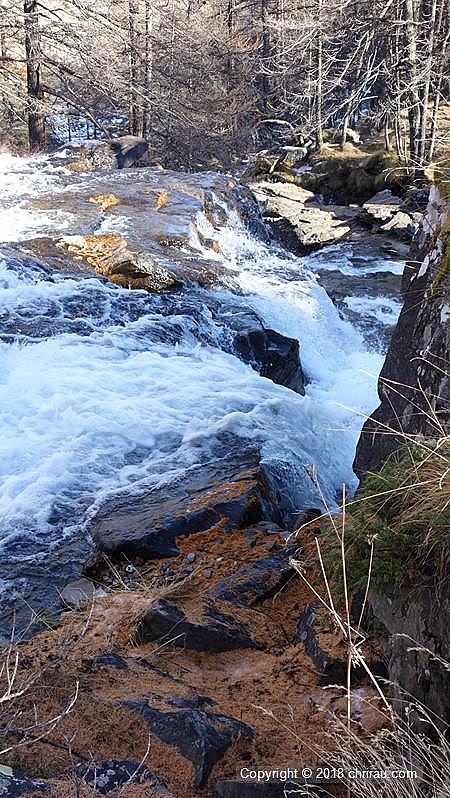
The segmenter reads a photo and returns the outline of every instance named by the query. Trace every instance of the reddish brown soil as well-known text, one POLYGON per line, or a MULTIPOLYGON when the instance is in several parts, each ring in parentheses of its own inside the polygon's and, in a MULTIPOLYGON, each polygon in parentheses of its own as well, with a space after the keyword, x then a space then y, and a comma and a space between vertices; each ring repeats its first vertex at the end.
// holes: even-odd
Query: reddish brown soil
MULTIPOLYGON (((276 596, 249 610, 223 602, 219 607, 247 625, 263 650, 248 649, 221 653, 196 652, 157 643, 135 646, 132 641, 139 619, 162 595, 179 605, 190 618, 201 619, 204 595, 216 581, 269 554, 273 547, 283 542, 281 538, 238 530, 226 533, 220 523, 214 529, 190 537, 180 543, 181 554, 176 560, 158 561, 128 575, 125 564, 103 574, 109 593, 91 606, 65 614, 58 629, 45 631, 19 648, 22 675, 37 674, 36 681, 26 695, 14 704, 24 712, 20 725, 36 716, 40 722, 60 714, 78 687, 78 697, 72 711, 44 733, 47 738, 73 750, 72 759, 78 761, 78 754, 94 759, 143 759, 149 747, 145 763, 168 787, 176 798, 210 798, 212 781, 219 777, 235 777, 239 765, 311 765, 315 760, 314 748, 322 743, 327 729, 327 712, 342 694, 338 688, 323 690, 317 686, 317 673, 302 644, 292 643, 297 621, 306 604, 315 600, 313 591, 296 575, 276 596), (209 784, 202 790, 193 789, 193 765, 151 733, 139 715, 124 706, 124 702, 152 695, 210 696, 218 704, 213 710, 243 721, 255 730, 255 740, 241 739, 231 747, 213 771, 209 784), (123 670, 93 664, 94 657, 106 651, 116 653, 127 659, 128 668, 123 670), (195 552, 192 575, 173 585, 167 580, 186 566, 186 553, 195 552), (131 579, 129 590, 123 587, 131 579)), ((13 751, 2 759, 33 775, 50 778, 71 768, 71 754, 43 742, 13 751)), ((314 555, 313 530, 304 528, 301 539, 305 546, 300 558, 307 574, 322 592, 314 555)), ((345 646, 332 625, 324 620, 323 634, 334 653, 345 657, 345 646)), ((76 786, 70 778, 54 780, 55 798, 76 796, 76 786)), ((121 791, 124 798, 149 797, 149 787, 136 785, 121 791)), ((80 798, 92 793, 83 788, 80 798)), ((346 708, 335 705, 345 714, 346 708)))

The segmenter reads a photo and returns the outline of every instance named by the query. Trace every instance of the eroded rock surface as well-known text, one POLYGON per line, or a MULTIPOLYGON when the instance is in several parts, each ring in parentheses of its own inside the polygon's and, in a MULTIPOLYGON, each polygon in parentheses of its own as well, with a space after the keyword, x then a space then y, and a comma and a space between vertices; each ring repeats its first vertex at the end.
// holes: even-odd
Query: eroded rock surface
POLYGON ((289 183, 275 182, 271 183, 262 181, 251 186, 257 198, 264 208, 264 214, 279 239, 289 244, 299 252, 304 253, 312 251, 326 245, 345 239, 351 231, 351 222, 357 215, 358 211, 347 206, 328 206, 321 204, 318 198, 310 191, 289 183))

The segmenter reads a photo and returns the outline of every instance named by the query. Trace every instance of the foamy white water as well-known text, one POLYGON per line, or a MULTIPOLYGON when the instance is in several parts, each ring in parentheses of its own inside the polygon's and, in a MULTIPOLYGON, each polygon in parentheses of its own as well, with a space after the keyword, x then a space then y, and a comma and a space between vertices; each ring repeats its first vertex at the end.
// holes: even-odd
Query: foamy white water
MULTIPOLYGON (((264 459, 290 480, 287 488, 302 506, 319 504, 318 490, 308 475, 316 471, 325 499, 332 505, 344 482, 352 489, 357 484, 351 468, 356 442, 364 417, 377 406, 376 380, 383 358, 367 350, 361 335, 348 321, 344 321, 311 270, 308 261, 286 256, 251 237, 232 214, 228 226, 217 232, 201 217, 205 232, 219 240, 221 255, 232 272, 229 291, 187 291, 177 307, 177 297, 156 297, 120 289, 96 279, 60 275, 5 257, 0 263, 0 318, 4 321, 3 340, 0 344, 0 486, 1 546, 25 537, 39 541, 42 556, 96 507, 117 491, 134 492, 178 478, 212 456, 211 442, 225 432, 262 445, 264 459), (304 398, 262 377, 223 347, 227 336, 226 322, 214 320, 208 307, 208 296, 217 298, 232 311, 238 304, 255 309, 267 326, 299 340, 302 364, 309 381, 304 398)), ((42 159, 6 159, 0 156, 0 171, 8 187, 0 206, 0 241, 22 240, 43 231, 64 230, 69 221, 54 211, 32 211, 25 207, 28 198, 65 190, 65 171, 42 159)))

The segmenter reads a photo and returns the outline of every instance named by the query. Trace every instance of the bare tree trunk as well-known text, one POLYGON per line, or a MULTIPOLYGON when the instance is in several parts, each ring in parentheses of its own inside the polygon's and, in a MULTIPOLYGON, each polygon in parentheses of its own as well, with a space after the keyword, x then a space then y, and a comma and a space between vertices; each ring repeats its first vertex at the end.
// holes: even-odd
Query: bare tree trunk
POLYGON ((130 106, 130 132, 136 136, 142 136, 143 132, 143 123, 139 99, 139 93, 138 89, 139 81, 139 33, 138 29, 139 13, 139 0, 129 0, 128 6, 129 28, 129 80, 130 84, 129 88, 130 106))
POLYGON ((440 102, 442 97, 442 88, 444 77, 444 70, 447 62, 446 59, 448 47, 450 39, 450 21, 445 16, 446 3, 443 2, 440 10, 438 28, 438 32, 442 37, 439 49, 439 57, 437 75, 435 82, 433 108, 431 123, 430 138, 428 152, 428 160, 431 161, 433 157, 435 148, 438 125, 438 119, 440 102), (444 23, 444 30, 440 30, 443 21, 444 23))
POLYGON ((261 109, 265 115, 268 111, 269 83, 269 78, 266 72, 270 56, 270 35, 267 20, 267 0, 261 0, 260 5, 261 36, 262 38, 262 48, 261 52, 262 56, 262 71, 260 84, 261 100, 261 109))
POLYGON ((146 139, 150 134, 151 120, 151 110, 150 95, 152 90, 153 70, 153 45, 152 41, 153 23, 153 14, 151 6, 151 0, 145 0, 145 54, 144 77, 144 92, 143 117, 143 135, 146 139))
POLYGON ((428 105, 429 101, 432 72, 433 67, 434 43, 437 5, 436 0, 432 0, 431 6, 429 35, 427 44, 428 50, 428 56, 426 60, 425 71, 425 79, 422 100, 422 114, 419 149, 419 161, 422 166, 425 160, 426 150, 427 125, 428 117, 428 105))
POLYGON ((410 155, 414 160, 418 155, 419 146, 420 100, 418 86, 417 47, 416 22, 414 11, 414 0, 405 0, 406 45, 407 57, 409 92, 409 105, 408 109, 409 131, 409 145, 410 155))
POLYGON ((348 110, 345 114, 342 127, 341 141, 341 145, 343 148, 345 144, 346 144, 348 132, 349 122, 349 118, 350 114, 348 110))
MULTIPOLYGON (((12 124, 14 119, 13 110, 11 104, 8 99, 6 92, 2 92, 1 99, 1 105, 2 111, 4 115, 5 120, 10 124, 12 124)), ((5 30, 2 26, 0 33, 0 52, 2 61, 6 61, 8 57, 7 46, 7 39, 5 30)), ((4 10, 0 9, 0 14, 4 10)))
POLYGON ((41 49, 38 10, 38 0, 24 0, 24 9, 25 45, 26 56, 27 78, 28 112, 28 131, 29 147, 32 152, 44 149, 46 144, 45 115, 41 106, 43 95, 40 78, 41 62, 41 49))
POLYGON ((317 46, 317 76, 316 99, 316 131, 317 145, 319 149, 323 146, 323 128, 322 113, 323 91, 323 43, 322 20, 322 14, 323 0, 318 0, 318 23, 317 46))

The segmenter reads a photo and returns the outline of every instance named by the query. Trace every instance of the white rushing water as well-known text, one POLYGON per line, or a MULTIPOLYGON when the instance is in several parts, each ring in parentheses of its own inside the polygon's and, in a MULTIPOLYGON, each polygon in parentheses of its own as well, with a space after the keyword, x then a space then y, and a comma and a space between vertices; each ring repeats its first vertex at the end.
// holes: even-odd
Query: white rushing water
MULTIPOLYGON (((352 464, 357 438, 365 416, 377 406, 376 381, 382 359, 379 354, 368 351, 360 333, 341 317, 304 258, 302 262, 252 238, 232 215, 228 226, 217 232, 200 220, 209 236, 218 238, 222 257, 233 272, 230 290, 211 292, 197 290, 178 299, 127 291, 92 278, 59 275, 0 256, 0 319, 4 332, 0 348, 0 506, 2 546, 29 539, 40 541, 41 556, 96 506, 119 490, 135 491, 176 479, 211 456, 211 440, 229 431, 246 441, 262 443, 264 461, 277 464, 294 481, 285 488, 305 503, 318 504, 317 489, 308 475, 316 471, 324 495, 331 504, 343 483, 355 488, 352 464), (255 309, 267 326, 299 340, 302 364, 309 381, 305 397, 274 384, 221 347, 227 336, 225 321, 215 321, 207 304, 211 295, 232 312, 237 304, 255 309), (188 295, 192 313, 186 310, 188 295)), ((29 210, 28 199, 64 190, 65 169, 52 167, 46 158, 26 160, 0 156, 0 175, 5 187, 0 204, 0 241, 18 241, 48 230, 65 231, 70 219, 54 210, 29 210)))

